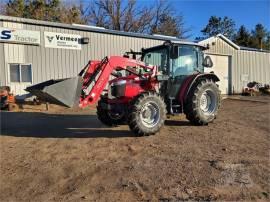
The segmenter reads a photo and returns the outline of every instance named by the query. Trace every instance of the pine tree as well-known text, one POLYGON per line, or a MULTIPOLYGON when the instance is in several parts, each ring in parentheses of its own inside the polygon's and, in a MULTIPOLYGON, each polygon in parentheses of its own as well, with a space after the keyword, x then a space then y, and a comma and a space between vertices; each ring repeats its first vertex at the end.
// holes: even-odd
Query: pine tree
POLYGON ((254 30, 252 30, 251 43, 251 47, 257 48, 260 49, 264 49, 266 48, 267 38, 268 33, 265 27, 261 24, 258 24, 256 25, 254 30))
POLYGON ((222 34, 227 37, 231 39, 232 39, 235 33, 235 22, 231 19, 225 16, 224 18, 219 17, 215 16, 211 16, 209 20, 207 25, 200 31, 207 37, 215 36, 218 34, 222 34))
POLYGON ((59 0, 27 0, 29 1, 23 0, 9 0, 6 5, 4 11, 5 15, 18 17, 29 18, 39 20, 68 23, 79 23, 84 24, 85 20, 82 18, 80 9, 79 7, 74 5, 70 6, 68 6, 64 4, 59 0))
POLYGON ((238 45, 240 46, 244 46, 246 47, 250 46, 250 37, 251 37, 249 32, 243 24, 239 29, 236 35, 235 36, 233 41, 238 45))
POLYGON ((10 16, 19 17, 24 17, 25 9, 24 11, 25 7, 25 1, 23 0, 9 0, 5 8, 6 8, 5 14, 10 16))
POLYGON ((155 34, 161 34, 171 36, 179 36, 181 33, 177 24, 177 19, 170 16, 166 14, 163 14, 160 19, 160 21, 155 29, 152 30, 152 33, 155 34))

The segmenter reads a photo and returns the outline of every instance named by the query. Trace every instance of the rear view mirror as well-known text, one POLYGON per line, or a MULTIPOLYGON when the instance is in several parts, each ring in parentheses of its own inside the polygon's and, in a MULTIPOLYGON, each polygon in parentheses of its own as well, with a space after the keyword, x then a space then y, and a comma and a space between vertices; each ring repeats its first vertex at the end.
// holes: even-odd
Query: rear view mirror
POLYGON ((173 59, 177 59, 179 55, 178 49, 179 50, 178 46, 174 45, 172 45, 170 49, 170 58, 173 59))
POLYGON ((213 67, 213 63, 211 57, 210 56, 206 56, 204 59, 203 64, 203 66, 209 68, 213 67))

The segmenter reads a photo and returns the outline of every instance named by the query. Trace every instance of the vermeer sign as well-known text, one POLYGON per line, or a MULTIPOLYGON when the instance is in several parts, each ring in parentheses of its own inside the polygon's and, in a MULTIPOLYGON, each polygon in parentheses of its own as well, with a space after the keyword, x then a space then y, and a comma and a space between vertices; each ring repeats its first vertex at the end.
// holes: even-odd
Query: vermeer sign
POLYGON ((11 28, 6 28, 0 27, 0 42, 6 42, 17 43, 30 44, 34 44, 39 45, 40 43, 40 32, 38 31, 23 30, 19 29, 11 28))
POLYGON ((79 50, 81 49, 81 45, 80 42, 81 36, 79 35, 67 34, 51 32, 44 32, 44 35, 45 47, 52 48, 56 48, 71 49, 75 49, 79 50))

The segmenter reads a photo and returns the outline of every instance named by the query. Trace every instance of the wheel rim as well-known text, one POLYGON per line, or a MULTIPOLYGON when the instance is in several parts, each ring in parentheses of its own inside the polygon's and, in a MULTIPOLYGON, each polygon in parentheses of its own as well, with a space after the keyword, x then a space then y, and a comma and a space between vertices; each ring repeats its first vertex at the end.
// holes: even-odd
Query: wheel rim
POLYGON ((142 124, 147 127, 154 127, 159 121, 160 117, 160 113, 159 108, 157 104, 153 102, 149 102, 145 104, 144 104, 141 110, 140 117, 142 121, 142 124))
POLYGON ((200 100, 200 107, 201 111, 207 115, 209 115, 216 111, 217 103, 217 99, 213 91, 209 90, 206 90, 206 91, 202 93, 200 100))

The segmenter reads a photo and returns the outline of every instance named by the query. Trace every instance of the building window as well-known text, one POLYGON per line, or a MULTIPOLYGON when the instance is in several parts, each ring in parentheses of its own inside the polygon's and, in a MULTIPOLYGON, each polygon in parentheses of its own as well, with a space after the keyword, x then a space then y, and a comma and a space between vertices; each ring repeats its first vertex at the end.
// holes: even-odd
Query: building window
POLYGON ((13 82, 20 82, 20 71, 19 64, 10 64, 10 81, 13 82))
POLYGON ((32 83, 32 68, 31 64, 10 64, 10 82, 23 82, 32 83))

